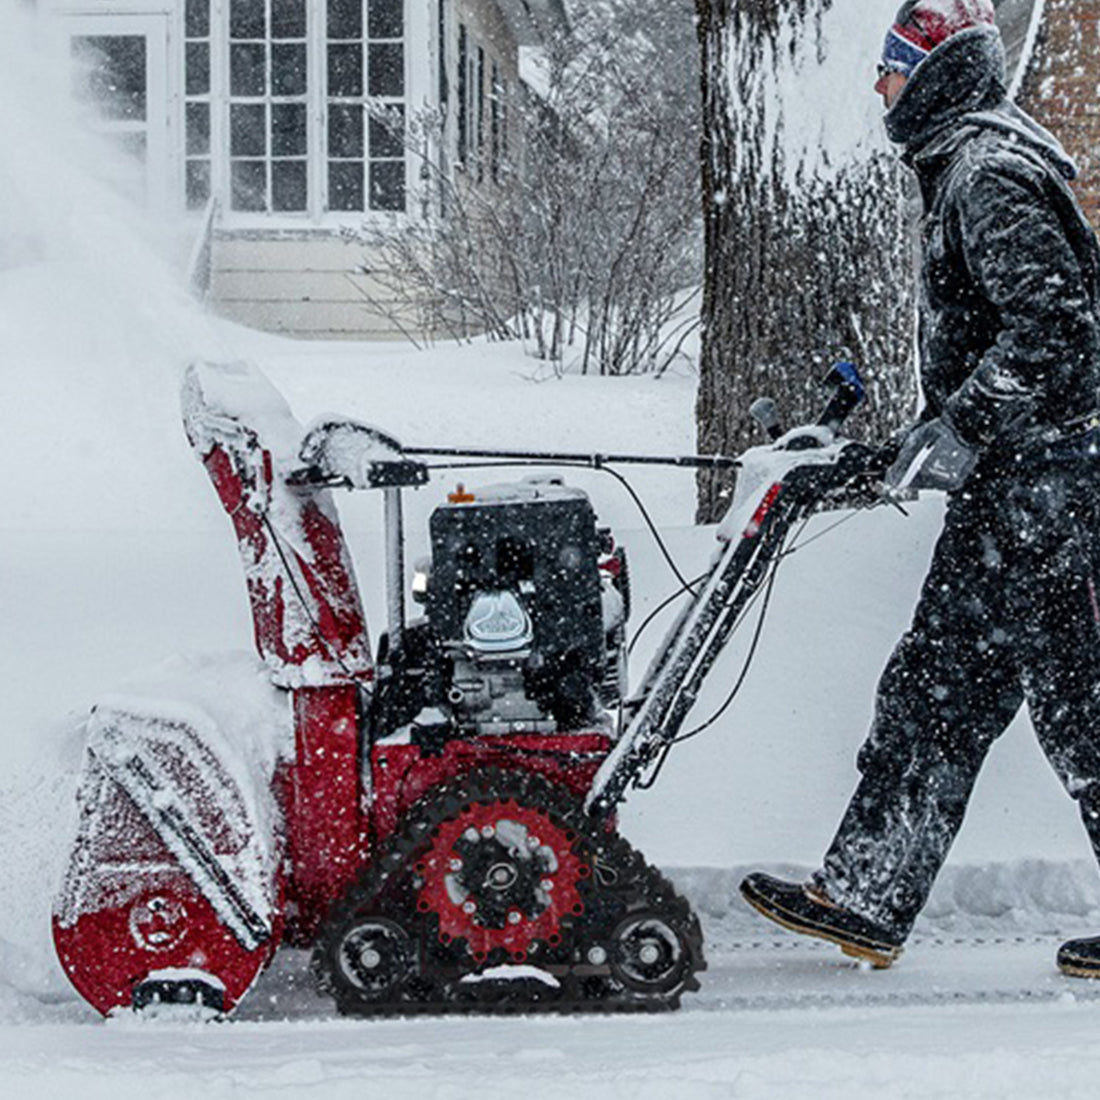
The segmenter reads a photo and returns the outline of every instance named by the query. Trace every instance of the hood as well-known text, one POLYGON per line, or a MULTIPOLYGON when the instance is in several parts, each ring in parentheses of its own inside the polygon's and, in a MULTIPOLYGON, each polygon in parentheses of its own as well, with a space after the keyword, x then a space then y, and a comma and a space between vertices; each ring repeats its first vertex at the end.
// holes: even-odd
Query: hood
POLYGON ((932 51, 910 77, 884 118, 888 135, 891 141, 906 148, 907 153, 915 153, 945 127, 965 115, 994 108, 1006 101, 1005 53, 1000 33, 995 27, 982 26, 968 29, 953 35, 932 51))
POLYGON ((963 126, 998 130, 1013 136, 1016 141, 1037 151, 1067 180, 1074 180, 1078 174, 1077 166, 1054 135, 1011 102, 1007 100, 993 109, 965 114, 959 121, 963 126))

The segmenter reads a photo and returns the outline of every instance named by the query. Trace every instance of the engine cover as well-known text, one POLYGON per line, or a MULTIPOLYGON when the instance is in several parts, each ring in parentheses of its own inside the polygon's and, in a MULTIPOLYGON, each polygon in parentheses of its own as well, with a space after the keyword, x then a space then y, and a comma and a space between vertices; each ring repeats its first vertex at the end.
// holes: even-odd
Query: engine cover
POLYGON ((454 671, 449 700, 459 723, 485 734, 577 728, 594 719, 597 694, 607 663, 607 632, 599 558, 603 549, 595 514, 586 493, 551 480, 532 480, 473 491, 435 510, 430 523, 432 565, 426 600, 428 620, 454 671))

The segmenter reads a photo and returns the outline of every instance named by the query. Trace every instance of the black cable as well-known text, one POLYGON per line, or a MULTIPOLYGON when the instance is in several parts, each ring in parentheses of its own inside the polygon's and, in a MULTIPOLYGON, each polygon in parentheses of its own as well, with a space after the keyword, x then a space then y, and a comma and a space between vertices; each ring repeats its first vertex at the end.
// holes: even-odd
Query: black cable
MULTIPOLYGON (((686 593, 694 594, 691 588, 681 587, 662 600, 646 617, 634 633, 627 647, 627 657, 632 654, 636 644, 647 629, 658 615, 670 605, 686 593)), ((704 573, 691 580, 690 584, 695 585, 706 579, 709 573, 704 573)))
POLYGON ((634 503, 667 564, 681 586, 678 593, 686 591, 695 596, 694 581, 688 583, 673 558, 643 502, 626 477, 607 465, 594 466, 573 462, 531 460, 501 461, 492 461, 460 463, 430 464, 427 468, 431 470, 513 467, 548 467, 590 470, 607 474, 619 481, 634 503))
POLYGON ((311 606, 301 589, 296 575, 282 548, 281 543, 268 515, 264 513, 261 520, 280 559, 285 573, 291 584, 313 629, 315 636, 334 662, 339 665, 350 681, 360 686, 364 686, 360 677, 353 673, 344 661, 342 655, 336 652, 329 640, 324 635, 317 620, 313 615, 311 606))
MULTIPOLYGON (((733 687, 721 705, 703 723, 686 733, 679 735, 664 745, 656 764, 646 779, 635 783, 635 789, 648 790, 656 783, 667 761, 668 756, 674 746, 691 739, 708 729, 724 714, 739 693, 752 665, 761 636, 780 562, 800 547, 792 545, 785 550, 781 548, 769 568, 768 579, 764 587, 754 594, 743 609, 739 621, 743 620, 763 593, 763 602, 751 642, 740 673, 733 687)), ((803 531, 810 520, 806 516, 798 532, 803 531)), ((738 624, 735 624, 729 636, 736 632, 738 624)))
MULTIPOLYGON (((656 764, 646 779, 635 783, 636 790, 648 790, 655 784, 661 773, 671 750, 674 746, 693 737, 702 732, 716 721, 732 703, 743 684, 753 660, 761 632, 776 574, 777 558, 770 568, 769 578, 765 587, 753 595, 742 611, 741 620, 754 607, 762 592, 765 598, 745 662, 737 681, 724 702, 706 721, 698 727, 665 743, 656 764)), ((736 623, 730 636, 738 629, 736 623)))
POLYGON ((600 467, 600 469, 618 480, 632 498, 663 556, 669 567, 681 585, 681 590, 686 590, 694 596, 696 592, 692 586, 692 582, 688 582, 673 559, 649 514, 637 493, 624 475, 609 467, 600 467))
POLYGON ((732 703, 741 689, 753 662, 758 644, 760 640, 778 570, 778 565, 783 555, 779 554, 771 566, 768 579, 763 591, 763 602, 745 660, 740 673, 729 693, 717 710, 701 724, 688 732, 679 735, 670 742, 670 746, 690 740, 710 727, 722 716, 732 703))

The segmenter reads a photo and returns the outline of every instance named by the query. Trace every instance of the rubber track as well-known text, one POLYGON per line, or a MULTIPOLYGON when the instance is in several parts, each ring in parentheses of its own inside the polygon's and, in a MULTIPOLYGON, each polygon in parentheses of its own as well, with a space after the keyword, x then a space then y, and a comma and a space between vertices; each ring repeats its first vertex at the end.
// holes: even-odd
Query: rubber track
MULTIPOLYGON (((319 993, 333 997, 340 1012, 355 1015, 472 1014, 658 1012, 679 1008, 681 994, 699 990, 698 972, 705 969, 702 932, 697 917, 669 881, 618 833, 607 831, 583 811, 580 800, 562 787, 533 774, 486 768, 437 787, 411 808, 394 834, 332 910, 321 928, 310 965, 319 993), (606 901, 624 917, 643 910, 655 914, 674 928, 687 948, 683 981, 667 993, 637 993, 619 986, 600 998, 579 995, 576 988, 590 967, 569 967, 565 975, 554 971, 562 987, 537 998, 524 991, 536 988, 530 983, 500 982, 483 992, 460 979, 505 959, 476 963, 461 940, 434 950, 447 956, 447 965, 433 970, 421 957, 419 975, 390 993, 385 1000, 371 1000, 334 975, 339 942, 349 921, 367 915, 385 918, 403 927, 415 946, 435 942, 436 917, 418 912, 406 900, 415 891, 413 866, 430 845, 434 828, 458 815, 470 804, 511 800, 547 813, 559 827, 575 833, 594 874, 578 883, 586 911, 561 927, 563 945, 555 948, 541 942, 528 962, 540 967, 542 954, 562 957, 568 944, 571 954, 583 953, 590 932, 600 941, 592 916, 606 901), (610 886, 599 883, 602 869, 616 870, 620 879, 610 886)), ((613 987, 619 984, 601 974, 601 984, 613 987)))

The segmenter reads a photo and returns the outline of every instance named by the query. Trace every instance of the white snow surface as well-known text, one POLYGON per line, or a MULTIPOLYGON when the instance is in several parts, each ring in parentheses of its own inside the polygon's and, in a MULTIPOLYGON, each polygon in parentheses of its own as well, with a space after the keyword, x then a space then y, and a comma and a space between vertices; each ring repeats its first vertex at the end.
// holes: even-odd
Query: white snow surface
MULTIPOLYGON (((231 689, 200 701, 184 685, 197 669, 207 697, 252 659, 210 656, 250 645, 251 625, 232 530, 180 426, 178 381, 189 360, 254 361, 277 383, 301 424, 334 410, 381 426, 409 444, 681 453, 693 450, 694 375, 686 369, 658 380, 551 378, 516 346, 475 344, 468 347, 291 343, 217 322, 188 303, 165 256, 177 245, 120 201, 101 177, 117 173, 52 107, 34 56, 15 34, 23 7, 0 0, 0 355, 5 383, 0 424, 8 461, 0 554, 0 665, 5 671, 5 731, 0 740, 0 1081, 10 1097, 157 1097, 492 1098, 838 1097, 1094 1097, 1100 1065, 1096 1044, 1100 989, 1057 976, 1052 959, 1060 937, 1100 930, 1100 883, 1081 827, 1020 716, 990 756, 965 827, 905 957, 888 973, 863 972, 827 946, 802 942, 760 921, 735 896, 740 874, 753 867, 801 875, 819 859, 855 781, 854 754, 868 724, 875 679, 914 602, 942 511, 935 498, 918 501, 907 518, 892 510, 816 517, 781 573, 755 664, 740 697, 715 728, 676 751, 655 789, 630 795, 620 828, 689 895, 704 924, 710 968, 680 1013, 660 1018, 339 1020, 311 992, 301 954, 284 952, 229 1024, 101 1022, 69 988, 51 954, 48 915, 65 857, 87 708, 109 692, 134 695, 133 676, 159 664, 157 695, 200 705, 227 727, 259 712, 231 689)), ((625 492, 602 473, 565 470, 568 483, 585 488, 631 554, 637 624, 675 584, 625 492)), ((690 472, 647 468, 628 472, 686 575, 697 573, 713 553, 715 530, 690 527, 694 499, 690 472)), ((371 621, 384 620, 378 499, 365 494, 339 496, 371 621)), ((447 473, 408 498, 409 562, 424 552, 427 516, 461 474, 447 473)), ((744 654, 734 644, 715 670, 696 712, 703 718, 723 699, 744 654)), ((660 620, 638 648, 635 674, 663 629, 660 620)), ((879 0, 865 22, 882 24, 879 0)))

